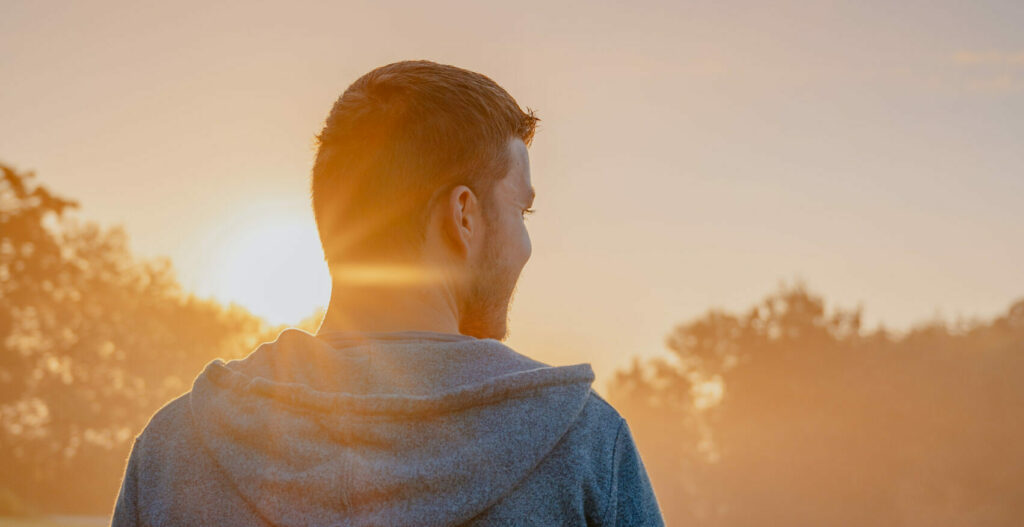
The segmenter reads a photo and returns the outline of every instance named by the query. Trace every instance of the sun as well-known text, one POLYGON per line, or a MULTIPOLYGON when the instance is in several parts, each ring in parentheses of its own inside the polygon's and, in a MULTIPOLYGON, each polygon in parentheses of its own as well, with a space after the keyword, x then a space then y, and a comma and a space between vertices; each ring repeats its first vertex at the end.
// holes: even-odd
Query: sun
POLYGON ((266 205, 251 207, 255 210, 239 211, 208 229, 206 238, 199 248, 202 268, 195 289, 202 296, 211 296, 225 303, 237 303, 274 324, 295 324, 314 313, 318 308, 326 306, 330 296, 331 281, 311 214, 266 205))

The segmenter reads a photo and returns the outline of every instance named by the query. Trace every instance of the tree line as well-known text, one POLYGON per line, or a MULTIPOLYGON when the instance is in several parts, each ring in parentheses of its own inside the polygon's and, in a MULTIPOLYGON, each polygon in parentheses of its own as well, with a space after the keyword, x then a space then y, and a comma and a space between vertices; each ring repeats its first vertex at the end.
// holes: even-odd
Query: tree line
POLYGON ((665 338, 669 356, 640 362, 614 376, 610 395, 632 426, 669 524, 716 526, 784 525, 985 526, 1021 525, 1024 514, 1024 299, 1015 303, 1003 314, 989 321, 926 323, 902 334, 862 328, 861 310, 826 309, 823 299, 798 285, 783 287, 741 315, 715 311, 674 328, 665 338))

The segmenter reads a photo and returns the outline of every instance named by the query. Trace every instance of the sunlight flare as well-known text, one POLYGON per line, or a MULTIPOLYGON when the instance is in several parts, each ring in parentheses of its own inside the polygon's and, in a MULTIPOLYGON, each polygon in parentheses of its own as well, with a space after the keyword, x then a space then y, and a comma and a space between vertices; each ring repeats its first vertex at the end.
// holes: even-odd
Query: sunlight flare
POLYGON ((197 249, 197 258, 203 259, 207 273, 197 279, 196 290, 202 295, 210 295, 224 302, 234 302, 265 318, 272 324, 296 324, 328 303, 330 292, 330 279, 312 218, 298 211, 272 210, 272 206, 266 205, 252 210, 241 211, 219 224, 197 249))
POLYGON ((445 275, 439 270, 427 268, 420 266, 391 264, 353 265, 335 265, 331 267, 331 273, 336 283, 356 286, 385 285, 405 286, 410 285, 422 285, 441 281, 445 275))

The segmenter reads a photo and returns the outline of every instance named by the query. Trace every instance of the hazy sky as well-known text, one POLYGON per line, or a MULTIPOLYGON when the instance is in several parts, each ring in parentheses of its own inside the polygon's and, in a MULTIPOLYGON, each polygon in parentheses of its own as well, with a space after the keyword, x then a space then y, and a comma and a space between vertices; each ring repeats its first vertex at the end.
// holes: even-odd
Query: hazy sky
POLYGON ((330 294, 308 205, 308 180, 315 136, 332 102, 359 74, 400 59, 426 58, 477 70, 495 79, 543 119, 531 153, 537 213, 527 220, 535 248, 513 304, 510 346, 553 364, 593 363, 602 390, 614 367, 662 352, 666 332, 712 307, 746 309, 785 281, 800 279, 835 306, 864 306, 867 322, 901 329, 939 314, 947 318, 996 315, 1024 294, 1024 7, 1022 2, 555 2, 456 2, 192 3, 2 2, 0 6, 0 161, 36 171, 49 188, 82 202, 80 217, 126 228, 138 253, 171 256, 186 288, 240 303, 279 322, 299 320, 330 294))

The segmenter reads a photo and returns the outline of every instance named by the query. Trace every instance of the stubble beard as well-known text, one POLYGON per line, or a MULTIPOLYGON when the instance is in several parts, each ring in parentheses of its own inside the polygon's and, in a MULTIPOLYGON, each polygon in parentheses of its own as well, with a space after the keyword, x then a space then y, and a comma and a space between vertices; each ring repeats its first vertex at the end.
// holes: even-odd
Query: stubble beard
POLYGON ((480 338, 491 338, 504 341, 508 333, 508 318, 509 308, 516 285, 516 276, 501 267, 500 248, 497 243, 488 241, 484 249, 482 258, 472 271, 467 292, 460 309, 460 333, 480 338))

